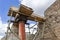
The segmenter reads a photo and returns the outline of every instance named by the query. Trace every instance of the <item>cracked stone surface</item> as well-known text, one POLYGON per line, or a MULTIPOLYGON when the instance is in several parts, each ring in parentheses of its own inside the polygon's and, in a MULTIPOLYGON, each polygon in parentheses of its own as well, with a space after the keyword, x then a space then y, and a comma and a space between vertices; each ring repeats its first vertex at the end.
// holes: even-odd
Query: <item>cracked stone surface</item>
POLYGON ((52 32, 51 36, 53 33, 52 39, 53 37, 53 40, 60 40, 60 0, 56 0, 56 2, 55 2, 45 11, 46 23, 46 24, 49 28, 50 29, 51 29, 50 33, 52 30, 52 32), (56 38, 57 39, 55 39, 55 38, 56 38))
MULTIPOLYGON (((60 0, 56 0, 45 12, 45 14, 44 14, 46 19, 45 23, 45 27, 44 34, 44 40, 60 40, 60 0)), ((42 29, 43 26, 44 28, 43 24, 44 26, 44 24, 39 23, 38 26, 40 30, 39 31, 43 30, 42 29)), ((40 35, 41 35, 41 32, 39 32, 39 35, 37 36, 36 40, 37 40, 37 39, 39 40, 43 40, 42 39, 38 39, 40 37, 42 36, 38 36, 40 35)))

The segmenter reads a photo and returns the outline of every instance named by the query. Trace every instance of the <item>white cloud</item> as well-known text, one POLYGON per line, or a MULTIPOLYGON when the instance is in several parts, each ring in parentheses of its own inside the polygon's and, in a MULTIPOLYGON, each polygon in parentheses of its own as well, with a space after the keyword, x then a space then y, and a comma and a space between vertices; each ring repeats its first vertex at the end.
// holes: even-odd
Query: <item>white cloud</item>
MULTIPOLYGON (((33 9, 34 10, 34 14, 33 15, 37 16, 41 17, 39 16, 44 16, 44 11, 52 4, 57 0, 19 0, 20 3, 25 5, 33 9), (22 1, 22 2, 21 3, 21 1, 22 1)), ((30 31, 27 31, 28 29, 27 27, 26 30, 28 33, 30 31)), ((31 24, 30 26, 34 25, 35 24, 31 24)), ((31 31, 33 30, 32 28, 31 31)), ((36 25, 35 27, 37 27, 36 25)))
MULTIPOLYGON (((8 23, 2 23, 1 16, 0 18, 0 39, 5 36, 5 33, 7 29, 8 23)), ((30 24, 30 28, 31 27, 36 24, 30 24)), ((30 29, 26 28, 26 32, 30 32, 28 30, 30 29)), ((31 31, 32 34, 33 29, 29 30, 31 31)), ((36 26, 33 27, 36 28, 37 28, 37 24, 36 26)), ((36 30, 33 32, 36 33, 36 30)), ((25 26, 28 27, 28 25, 25 26)), ((11 23, 11 25, 10 28, 12 25, 11 23)))
MULTIPOLYGON (((22 3, 23 4, 29 7, 33 8, 34 12, 36 15, 43 16, 45 14, 43 14, 46 9, 54 2, 56 1, 54 0, 23 0, 22 3)), ((2 23, 1 16, 0 18, 0 33, 1 35, 2 33, 2 37, 0 34, 0 39, 1 38, 3 37, 3 33, 4 35, 5 33, 6 32, 8 23, 2 23)), ((31 24, 30 26, 34 25, 35 24, 31 24)), ((18 0, 20 1, 22 0, 18 0)), ((36 25, 35 27, 37 27, 36 25)), ((28 30, 27 28, 26 30, 28 30)), ((32 30, 32 29, 31 28, 31 30, 32 30)))
POLYGON ((0 36, 0 39, 1 40, 1 38, 4 36, 0 36))
MULTIPOLYGON (((22 0, 22 2, 21 3, 29 7, 33 8, 34 12, 37 16, 44 16, 44 11, 54 2, 56 1, 54 0, 27 0, 29 1, 25 0, 22 0)), ((19 1, 20 1, 20 0, 19 0, 19 1)))
POLYGON ((3 24, 0 16, 0 39, 4 36, 7 29, 7 23, 4 24, 4 22, 3 24))
MULTIPOLYGON (((5 32, 7 31, 8 23, 2 23, 1 16, 0 18, 0 39, 5 36, 5 32)), ((12 25, 13 24, 10 24, 10 28, 12 25)))

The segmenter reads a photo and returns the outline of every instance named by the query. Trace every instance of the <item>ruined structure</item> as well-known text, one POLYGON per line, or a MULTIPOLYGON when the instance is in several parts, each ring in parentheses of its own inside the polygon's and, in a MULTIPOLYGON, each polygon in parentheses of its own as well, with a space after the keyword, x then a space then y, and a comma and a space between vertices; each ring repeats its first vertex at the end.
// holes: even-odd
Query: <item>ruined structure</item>
MULTIPOLYGON (((45 14, 46 22, 45 20, 45 27, 44 36, 45 39, 43 40, 60 40, 60 0, 56 0, 56 2, 55 2, 46 10, 44 16, 45 14)), ((41 27, 40 24, 39 22, 39 28, 40 26, 41 27)), ((44 25, 44 24, 42 24, 43 25, 44 25)), ((44 27, 44 26, 42 26, 43 27, 44 27)), ((39 33, 40 33, 40 32, 39 31, 39 33)), ((40 28, 40 29, 41 29, 41 28, 40 28)))
POLYGON ((56 0, 56 2, 53 2, 55 3, 51 5, 45 12, 46 21, 46 25, 50 28, 52 29, 50 30, 52 30, 54 34, 52 38, 54 37, 54 40, 59 40, 60 40, 60 0, 56 0), (56 38, 57 39, 55 39, 55 38, 56 38))
MULTIPOLYGON (((32 37, 31 35, 32 39, 29 40, 33 40, 33 37, 35 37, 35 39, 34 40, 60 40, 60 0, 57 0, 46 10, 44 15, 45 15, 46 20, 44 22, 39 22, 39 24, 38 24, 38 30, 37 33, 35 34, 36 35, 36 37, 35 36, 32 37), (36 34, 37 34, 37 35, 36 34)), ((14 40, 15 40, 15 37, 14 37, 14 40)), ((18 32, 17 33, 18 34, 18 32)), ((12 40, 10 39, 10 40, 12 40)), ((17 39, 17 40, 19 40, 17 39)), ((17 30, 17 29, 16 29, 17 30)), ((11 36, 11 35, 10 35, 11 36)), ((3 40, 3 39, 2 39, 3 40)))
MULTIPOLYGON (((5 36, 0 40, 20 40, 18 33, 18 25, 14 25, 11 27, 11 31, 5 36), (7 35, 8 35, 8 36, 7 37, 7 35)), ((29 34, 27 31, 26 34, 26 40, 32 40, 35 35, 33 34, 29 34)))

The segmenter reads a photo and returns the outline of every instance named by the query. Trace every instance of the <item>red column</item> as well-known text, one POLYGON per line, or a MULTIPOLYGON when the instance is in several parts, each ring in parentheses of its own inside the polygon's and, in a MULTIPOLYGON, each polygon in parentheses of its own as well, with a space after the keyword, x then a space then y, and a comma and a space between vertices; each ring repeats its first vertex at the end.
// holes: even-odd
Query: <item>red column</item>
POLYGON ((21 40, 26 40, 25 28, 25 23, 22 21, 20 21, 19 24, 19 36, 21 40))

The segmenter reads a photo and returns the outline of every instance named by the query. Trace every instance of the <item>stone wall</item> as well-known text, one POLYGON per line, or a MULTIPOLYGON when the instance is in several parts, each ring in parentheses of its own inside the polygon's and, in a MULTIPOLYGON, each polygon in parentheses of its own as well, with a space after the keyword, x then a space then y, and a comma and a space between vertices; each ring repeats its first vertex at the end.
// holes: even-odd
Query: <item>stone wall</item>
MULTIPOLYGON (((38 26, 38 33, 35 39, 36 40, 60 40, 60 0, 56 0, 56 2, 55 2, 46 10, 44 16, 45 14, 46 21, 43 23, 39 23, 38 26), (42 28, 45 27, 43 39, 42 36, 42 28), (45 24, 45 25, 44 26, 44 24, 45 24)), ((11 29, 15 31, 13 32, 15 32, 18 34, 17 30, 18 32, 18 30, 15 28, 11 29), (16 29, 16 31, 14 30, 16 29)), ((12 36, 14 36, 14 40, 15 40, 15 36, 11 34, 9 35, 12 36)), ((11 40, 12 37, 9 39, 11 40)), ((31 36, 33 39, 34 36, 33 37, 31 36)), ((1 39, 3 40, 5 38, 1 39)), ((18 40, 18 39, 17 38, 17 40, 18 40)), ((32 40, 32 39, 31 39, 31 40, 32 40)))
POLYGON ((43 27, 45 26, 45 27, 44 33, 43 40, 56 40, 60 40, 60 0, 56 0, 56 2, 55 2, 46 10, 44 16, 45 14, 46 22, 45 20, 45 24, 44 26, 44 22, 43 24, 39 23, 38 25, 39 31, 40 31, 38 36, 37 36, 36 40, 42 40, 42 39, 40 39, 42 34, 41 33, 43 27), (39 37, 39 35, 40 35, 40 36, 39 37))
MULTIPOLYGON (((18 25, 14 24, 13 24, 11 28, 11 31, 7 34, 8 36, 7 35, 7 40, 20 40, 18 30, 19 32, 18 25)), ((27 31, 26 34, 26 40, 32 40, 34 38, 34 34, 29 34, 27 31)), ((0 40, 6 40, 6 36, 5 36, 0 40)))
POLYGON ((36 39, 34 40, 53 40, 54 39, 53 36, 54 38, 53 34, 54 36, 53 32, 51 32, 50 28, 48 28, 47 24, 46 26, 46 21, 42 23, 39 23, 38 26, 38 32, 39 30, 37 37, 36 35, 36 39), (44 33, 42 35, 43 28, 44 26, 44 33))
POLYGON ((6 36, 5 36, 0 40, 18 40, 20 39, 18 38, 12 33, 8 33, 7 39, 6 38, 6 36))
POLYGON ((60 40, 60 0, 55 0, 57 1, 53 3, 55 4, 53 4, 45 11, 46 23, 47 27, 52 30, 49 32, 52 32, 51 36, 53 34, 52 38, 54 38, 54 40, 59 40, 60 40), (57 39, 55 39, 55 38, 56 38, 57 39))
POLYGON ((8 32, 7 37, 7 39, 5 35, 1 40, 19 40, 18 31, 18 26, 14 25, 12 25, 11 30, 12 31, 8 32))

